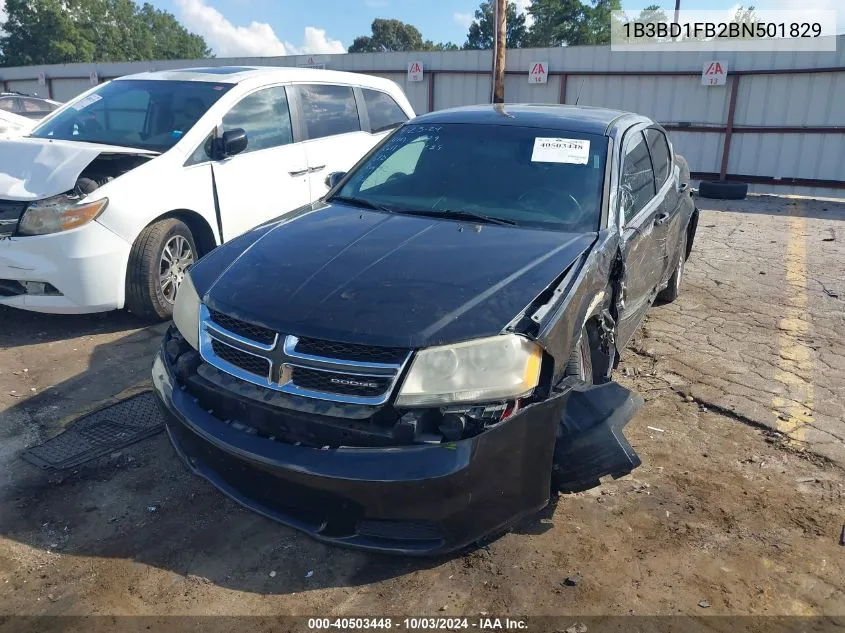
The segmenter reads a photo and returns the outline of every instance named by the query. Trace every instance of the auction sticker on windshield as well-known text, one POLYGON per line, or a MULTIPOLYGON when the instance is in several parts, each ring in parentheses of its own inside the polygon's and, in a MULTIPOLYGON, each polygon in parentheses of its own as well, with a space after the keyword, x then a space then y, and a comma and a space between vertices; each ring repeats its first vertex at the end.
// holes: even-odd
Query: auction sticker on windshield
POLYGON ((85 108, 92 104, 97 102, 103 98, 97 94, 92 94, 88 96, 81 99, 72 105, 75 110, 80 111, 85 108))
POLYGON ((544 162, 578 164, 587 164, 589 157, 590 140, 585 140, 561 138, 536 137, 531 158, 532 162, 544 162))

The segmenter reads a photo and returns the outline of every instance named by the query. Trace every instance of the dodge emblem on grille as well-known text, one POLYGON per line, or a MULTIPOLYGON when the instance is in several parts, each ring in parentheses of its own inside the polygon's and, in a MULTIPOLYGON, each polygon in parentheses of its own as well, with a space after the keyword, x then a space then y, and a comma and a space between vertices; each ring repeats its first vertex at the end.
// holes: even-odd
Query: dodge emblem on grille
POLYGON ((285 385, 291 381, 293 372, 291 366, 287 364, 282 364, 278 383, 280 386, 285 385))
POLYGON ((331 378, 330 381, 333 384, 358 387, 373 388, 377 388, 380 386, 376 383, 359 381, 348 379, 331 378))

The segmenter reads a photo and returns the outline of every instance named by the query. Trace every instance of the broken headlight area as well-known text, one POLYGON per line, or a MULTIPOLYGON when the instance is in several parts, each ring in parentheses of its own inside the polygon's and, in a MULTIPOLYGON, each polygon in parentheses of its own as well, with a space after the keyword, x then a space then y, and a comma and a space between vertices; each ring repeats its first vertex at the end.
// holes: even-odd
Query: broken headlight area
POLYGON ((179 328, 171 327, 164 339, 163 349, 166 360, 178 384, 197 400, 198 404, 222 421, 246 432, 277 441, 321 448, 337 448, 343 446, 397 446, 448 443, 470 438, 498 425, 538 398, 518 398, 483 404, 415 408, 411 409, 391 406, 360 406, 293 396, 252 384, 230 375, 204 362, 191 339, 193 318, 179 328))

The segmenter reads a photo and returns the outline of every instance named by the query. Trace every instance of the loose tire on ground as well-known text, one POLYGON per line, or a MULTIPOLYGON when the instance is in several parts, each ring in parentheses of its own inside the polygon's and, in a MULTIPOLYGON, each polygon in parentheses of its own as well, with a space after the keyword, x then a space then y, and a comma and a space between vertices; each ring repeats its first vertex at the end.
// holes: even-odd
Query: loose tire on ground
POLYGON ((712 199, 740 200, 747 196, 748 188, 748 184, 740 182, 718 181, 701 181, 699 187, 699 196, 712 199))
MULTIPOLYGON (((190 251, 190 257, 181 257, 180 261, 191 262, 195 260, 197 251, 193 235, 185 223, 175 218, 167 218, 151 224, 144 229, 135 241, 130 252, 127 273, 125 307, 131 312, 145 319, 164 320, 172 317, 173 303, 165 294, 160 279, 162 267, 162 259, 166 245, 171 245, 181 237, 190 251)), ((185 263, 178 266, 179 274, 184 275, 184 268, 189 264, 185 263)))

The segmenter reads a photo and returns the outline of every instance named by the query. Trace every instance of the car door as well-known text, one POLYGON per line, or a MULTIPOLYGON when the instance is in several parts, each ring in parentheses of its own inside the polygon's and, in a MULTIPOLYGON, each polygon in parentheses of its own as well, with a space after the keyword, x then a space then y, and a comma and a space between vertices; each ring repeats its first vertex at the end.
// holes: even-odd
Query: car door
POLYGON ((619 321, 617 325, 617 346, 619 353, 626 346, 655 297, 663 280, 666 266, 666 236, 667 222, 670 216, 665 207, 665 189, 658 192, 655 186, 655 175, 646 139, 642 126, 629 131, 623 140, 618 197, 622 255, 624 262, 624 275, 622 291, 619 302, 619 321))
POLYGON ((223 118, 218 135, 228 130, 243 129, 247 136, 247 148, 237 155, 213 160, 212 167, 224 240, 228 240, 268 220, 286 213, 311 202, 306 153, 302 143, 295 142, 286 86, 271 86, 254 91, 235 104, 223 118))
POLYGON ((681 207, 684 197, 683 193, 679 188, 678 175, 675 170, 671 147, 664 131, 655 127, 650 127, 645 130, 645 134, 654 170, 657 194, 661 201, 661 213, 664 218, 662 231, 664 236, 666 246, 664 250, 665 263, 660 287, 668 281, 669 276, 673 273, 678 254, 677 250, 682 244, 682 234, 685 229, 681 207))
POLYGON ((353 86, 330 84, 300 84, 296 86, 298 106, 301 116, 303 137, 308 139, 303 143, 307 158, 312 199, 318 199, 327 192, 326 176, 333 172, 346 172, 379 140, 365 131, 362 120, 365 115, 359 111, 359 104, 353 86))

